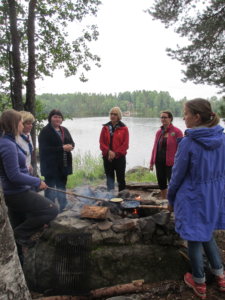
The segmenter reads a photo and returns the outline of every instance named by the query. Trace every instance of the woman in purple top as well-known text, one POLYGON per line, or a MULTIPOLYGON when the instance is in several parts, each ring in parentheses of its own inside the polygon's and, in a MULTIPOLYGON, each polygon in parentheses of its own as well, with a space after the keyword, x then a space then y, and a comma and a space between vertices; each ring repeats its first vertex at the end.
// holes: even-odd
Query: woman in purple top
POLYGON ((46 189, 47 185, 38 178, 30 175, 26 166, 26 157, 24 151, 16 142, 16 136, 22 133, 23 129, 22 117, 20 113, 12 109, 3 112, 0 119, 0 127, 2 135, 0 138, 0 176, 6 204, 8 206, 8 210, 11 223, 14 230, 14 233, 17 244, 28 247, 33 245, 34 243, 30 238, 31 236, 42 228, 44 224, 48 223, 55 218, 58 212, 57 207, 49 200, 31 190, 31 187, 42 189, 46 189))
POLYGON ((212 272, 215 276, 219 290, 225 293, 225 279, 223 266, 216 243, 213 237, 213 231, 216 229, 225 229, 225 135, 222 128, 219 124, 219 117, 212 111, 210 102, 203 99, 196 99, 186 102, 184 109, 184 119, 188 129, 185 132, 185 136, 179 143, 168 191, 169 208, 171 212, 174 208, 175 220, 175 228, 182 238, 188 241, 188 251, 193 273, 186 273, 184 277, 185 283, 192 288, 197 295, 202 299, 206 299, 206 289, 203 258, 203 252, 205 252, 210 264, 212 272))

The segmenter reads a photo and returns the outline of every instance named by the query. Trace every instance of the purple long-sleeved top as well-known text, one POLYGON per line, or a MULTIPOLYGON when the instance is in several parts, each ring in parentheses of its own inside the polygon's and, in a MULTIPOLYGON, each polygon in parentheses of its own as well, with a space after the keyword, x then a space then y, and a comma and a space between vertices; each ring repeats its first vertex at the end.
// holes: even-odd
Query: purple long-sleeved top
POLYGON ((31 186, 35 187, 39 187, 41 181, 39 178, 29 175, 28 170, 26 166, 26 158, 24 154, 20 149, 12 138, 6 136, 0 137, 0 176, 3 189, 5 195, 15 194, 29 190, 31 186))

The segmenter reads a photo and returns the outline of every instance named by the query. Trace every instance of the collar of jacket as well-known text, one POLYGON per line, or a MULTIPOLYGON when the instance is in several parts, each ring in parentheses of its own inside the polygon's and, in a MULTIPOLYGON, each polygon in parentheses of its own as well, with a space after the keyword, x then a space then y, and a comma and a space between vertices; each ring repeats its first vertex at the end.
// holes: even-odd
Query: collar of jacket
MULTIPOLYGON (((123 122, 119 121, 116 125, 117 129, 119 127, 126 127, 126 126, 123 122)), ((110 121, 107 123, 103 124, 103 126, 110 126, 111 125, 112 127, 112 122, 110 121)))

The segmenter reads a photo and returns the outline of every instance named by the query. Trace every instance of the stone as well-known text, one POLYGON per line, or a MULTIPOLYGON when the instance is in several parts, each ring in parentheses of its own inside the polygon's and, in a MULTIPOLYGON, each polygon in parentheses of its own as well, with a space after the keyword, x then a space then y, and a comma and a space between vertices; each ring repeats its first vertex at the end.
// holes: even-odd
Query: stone
POLYGON ((125 218, 124 219, 118 220, 115 221, 112 227, 112 230, 115 232, 123 232, 134 229, 137 225, 137 219, 133 219, 125 218))
POLYGON ((152 218, 154 220, 156 224, 161 225, 165 225, 169 222, 170 216, 170 212, 168 211, 160 211, 162 212, 153 215, 152 218))
POLYGON ((97 226, 98 226, 98 229, 102 231, 109 230, 112 226, 113 223, 109 221, 106 220, 102 222, 99 222, 97 226))

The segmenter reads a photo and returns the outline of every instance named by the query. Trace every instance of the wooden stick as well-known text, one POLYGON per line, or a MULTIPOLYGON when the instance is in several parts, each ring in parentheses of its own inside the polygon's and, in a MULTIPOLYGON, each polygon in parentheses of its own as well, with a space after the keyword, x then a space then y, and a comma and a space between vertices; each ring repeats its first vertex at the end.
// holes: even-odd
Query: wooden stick
MULTIPOLYGON (((57 188, 48 187, 48 189, 49 189, 60 192, 73 196, 78 197, 85 198, 97 201, 102 201, 106 202, 110 201, 109 199, 99 198, 92 197, 90 196, 86 196, 74 193, 75 192, 68 192, 64 190, 56 189, 57 188)), ((167 209, 167 207, 165 206, 149 205, 140 205, 133 208, 154 208, 163 209, 167 209)))
POLYGON ((48 187, 48 189, 53 190, 59 192, 60 192, 73 196, 78 197, 85 198, 97 201, 109 201, 109 199, 97 198, 89 196, 86 196, 74 193, 75 192, 70 192, 63 190, 58 189, 50 187, 48 187))

